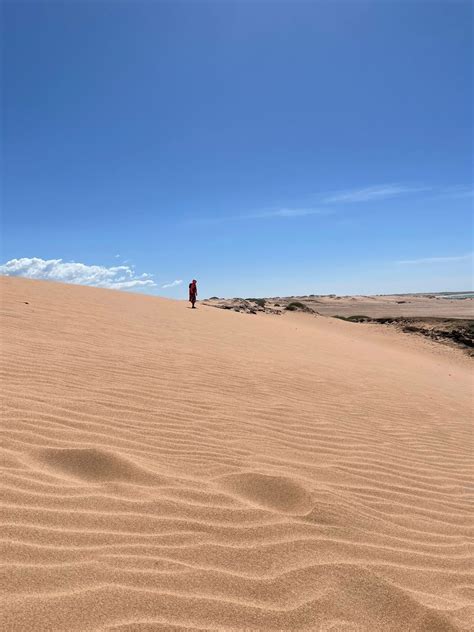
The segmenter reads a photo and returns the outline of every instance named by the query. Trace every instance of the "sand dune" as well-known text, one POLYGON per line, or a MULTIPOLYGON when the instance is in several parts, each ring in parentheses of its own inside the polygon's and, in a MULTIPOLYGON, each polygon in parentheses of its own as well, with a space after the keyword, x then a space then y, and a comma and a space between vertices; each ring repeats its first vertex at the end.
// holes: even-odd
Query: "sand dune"
POLYGON ((7 631, 301 630, 356 632, 470 630, 473 614, 471 497, 472 473, 472 373, 469 359, 457 351, 376 326, 366 328, 333 319, 299 314, 249 316, 202 306, 192 312, 185 303, 131 294, 22 279, 1 278, 3 422, 1 500, 3 600, 0 625, 7 631))

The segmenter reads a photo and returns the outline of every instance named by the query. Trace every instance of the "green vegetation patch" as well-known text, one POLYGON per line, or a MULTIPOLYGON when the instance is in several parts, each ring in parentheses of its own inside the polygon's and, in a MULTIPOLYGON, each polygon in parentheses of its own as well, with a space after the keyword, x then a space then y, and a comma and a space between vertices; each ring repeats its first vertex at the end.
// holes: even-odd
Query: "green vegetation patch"
POLYGON ((295 301, 288 304, 285 309, 288 311, 301 311, 313 313, 313 310, 303 303, 296 301, 295 301))

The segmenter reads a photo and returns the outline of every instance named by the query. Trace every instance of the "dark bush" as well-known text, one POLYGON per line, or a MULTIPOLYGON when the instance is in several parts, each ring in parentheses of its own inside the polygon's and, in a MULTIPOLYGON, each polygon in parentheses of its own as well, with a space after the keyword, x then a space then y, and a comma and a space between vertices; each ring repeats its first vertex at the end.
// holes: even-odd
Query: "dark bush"
POLYGON ((298 311, 298 310, 307 312, 311 312, 314 310, 312 310, 306 305, 300 302, 296 301, 295 301, 288 304, 285 309, 288 311, 298 311))
POLYGON ((263 298, 247 298, 246 300, 250 302, 254 302, 255 303, 260 307, 264 308, 266 303, 266 300, 263 298))
POLYGON ((363 315, 354 315, 346 317, 347 316, 336 315, 335 318, 343 320, 349 322, 369 322, 372 320, 370 317, 363 315))

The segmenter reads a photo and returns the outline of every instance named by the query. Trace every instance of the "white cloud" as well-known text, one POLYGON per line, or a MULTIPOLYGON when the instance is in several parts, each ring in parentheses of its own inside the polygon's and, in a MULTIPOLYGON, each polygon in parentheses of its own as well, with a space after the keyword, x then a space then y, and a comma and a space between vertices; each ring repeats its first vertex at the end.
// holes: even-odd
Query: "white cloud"
POLYGON ((109 267, 72 262, 65 262, 61 259, 44 260, 35 257, 27 258, 13 259, 0 266, 0 274, 11 276, 20 276, 35 279, 53 280, 68 283, 115 289, 127 289, 149 287, 156 287, 155 282, 151 279, 152 275, 145 273, 137 276, 133 267, 124 265, 109 267))
POLYGON ((341 191, 331 196, 324 198, 324 203, 349 203, 362 202, 385 199, 397 196, 403 194, 416 193, 430 190, 425 187, 419 187, 417 188, 391 184, 367 187, 361 189, 341 191))
POLYGON ((456 256, 438 257, 418 258, 420 259, 396 261, 397 264, 406 265, 431 264, 432 263, 446 263, 453 262, 468 261, 473 258, 473 253, 469 253, 471 254, 456 256))
POLYGON ((183 280, 175 280, 171 282, 163 285, 162 284, 162 289, 175 287, 181 285, 183 282, 183 280))

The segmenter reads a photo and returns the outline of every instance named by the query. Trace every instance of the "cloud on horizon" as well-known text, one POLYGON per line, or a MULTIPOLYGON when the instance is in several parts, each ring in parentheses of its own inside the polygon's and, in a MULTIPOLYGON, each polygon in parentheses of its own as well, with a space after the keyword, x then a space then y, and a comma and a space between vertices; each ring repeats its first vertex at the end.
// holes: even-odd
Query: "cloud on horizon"
POLYGON ((395 262, 400 265, 416 265, 421 264, 457 262, 464 261, 468 261, 474 257, 474 252, 469 254, 456 256, 436 257, 432 257, 422 258, 411 260, 404 260, 395 262))
POLYGON ((156 283, 152 280, 152 275, 145 273, 137 276, 133 267, 126 265, 115 266, 109 267, 72 262, 66 262, 61 259, 46 260, 34 257, 32 258, 23 258, 10 260, 0 266, 0 274, 8 276, 20 276, 35 279, 51 280, 60 282, 113 289, 131 289, 149 287, 156 287, 156 283))
POLYGON ((424 192, 430 190, 430 187, 413 187, 391 184, 386 184, 367 187, 359 189, 341 191, 323 199, 323 202, 327 204, 340 203, 350 203, 363 202, 386 199, 405 194, 424 192))
POLYGON ((175 280, 171 282, 163 285, 160 287, 163 289, 175 287, 181 285, 183 282, 183 280, 175 280))

